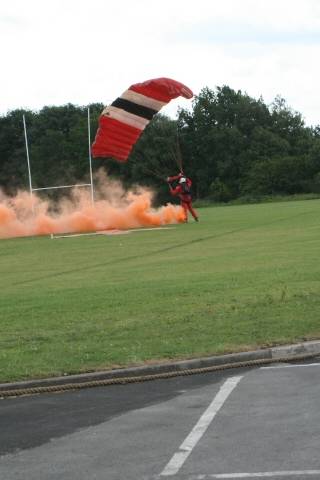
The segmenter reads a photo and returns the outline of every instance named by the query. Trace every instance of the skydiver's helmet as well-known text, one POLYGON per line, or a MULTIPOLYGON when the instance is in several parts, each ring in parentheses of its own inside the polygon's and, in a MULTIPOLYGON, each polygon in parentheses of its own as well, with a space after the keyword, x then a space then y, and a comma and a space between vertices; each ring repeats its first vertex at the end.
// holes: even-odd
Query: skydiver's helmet
POLYGON ((181 177, 179 180, 179 184, 182 184, 186 182, 186 178, 185 177, 181 177))

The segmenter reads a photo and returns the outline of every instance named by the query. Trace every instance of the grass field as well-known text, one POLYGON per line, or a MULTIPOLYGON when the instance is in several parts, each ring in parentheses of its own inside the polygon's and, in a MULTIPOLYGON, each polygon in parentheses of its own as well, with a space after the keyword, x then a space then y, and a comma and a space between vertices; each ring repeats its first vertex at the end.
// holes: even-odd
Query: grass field
POLYGON ((51 240, 47 237, 0 240, 0 382, 88 371, 169 359, 179 359, 244 350, 320 337, 320 200, 208 208, 199 209, 201 222, 173 226, 169 229, 137 232, 115 236, 90 236, 51 240))

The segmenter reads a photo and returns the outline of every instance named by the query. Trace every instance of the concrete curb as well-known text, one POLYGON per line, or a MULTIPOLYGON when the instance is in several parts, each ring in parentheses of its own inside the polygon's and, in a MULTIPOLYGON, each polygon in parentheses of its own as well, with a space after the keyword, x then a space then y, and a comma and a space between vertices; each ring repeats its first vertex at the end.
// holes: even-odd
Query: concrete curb
POLYGON ((169 363, 163 363, 152 365, 134 367, 82 374, 42 379, 0 384, 0 391, 7 391, 11 390, 51 386, 56 385, 63 385, 71 383, 80 383, 100 380, 129 377, 136 377, 178 371, 189 370, 207 367, 265 359, 277 359, 294 357, 298 355, 320 355, 320 341, 309 341, 292 345, 288 345, 252 351, 218 356, 206 357, 169 363))

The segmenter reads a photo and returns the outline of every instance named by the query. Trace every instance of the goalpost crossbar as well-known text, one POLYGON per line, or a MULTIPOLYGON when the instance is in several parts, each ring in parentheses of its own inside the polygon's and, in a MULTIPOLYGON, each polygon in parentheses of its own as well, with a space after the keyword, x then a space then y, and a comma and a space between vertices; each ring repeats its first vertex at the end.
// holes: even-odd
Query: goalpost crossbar
POLYGON ((57 189, 64 188, 82 187, 91 187, 91 183, 87 184, 82 184, 68 185, 58 186, 48 187, 36 188, 32 188, 32 191, 47 190, 57 189))

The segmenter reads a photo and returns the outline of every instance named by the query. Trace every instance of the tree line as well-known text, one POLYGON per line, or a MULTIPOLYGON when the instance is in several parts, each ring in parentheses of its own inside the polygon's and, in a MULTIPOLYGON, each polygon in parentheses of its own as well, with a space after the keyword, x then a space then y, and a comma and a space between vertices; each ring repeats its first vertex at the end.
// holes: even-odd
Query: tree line
MULTIPOLYGON (((159 113, 148 126, 134 148, 127 163, 122 164, 111 159, 92 159, 93 171, 104 168, 110 176, 121 179, 127 188, 138 184, 154 188, 158 193, 157 201, 161 203, 169 199, 165 178, 182 168, 193 180, 193 194, 196 199, 207 199, 218 202, 227 202, 240 198, 253 198, 269 195, 288 195, 304 193, 320 193, 320 126, 312 127, 306 126, 301 114, 291 109, 283 98, 277 96, 271 105, 267 105, 262 98, 256 99, 241 91, 236 91, 227 86, 212 88, 205 87, 193 100, 191 108, 179 110, 176 121, 159 113)), ((90 183, 87 114, 87 108, 68 104, 63 106, 46 106, 38 112, 27 110, 13 110, 0 117, 0 186, 6 193, 13 194, 19 189, 28 189, 28 175, 22 117, 26 119, 32 178, 34 188, 73 184, 80 182, 90 183)), ((98 119, 104 104, 90 104, 92 141, 98 126, 98 119)))

